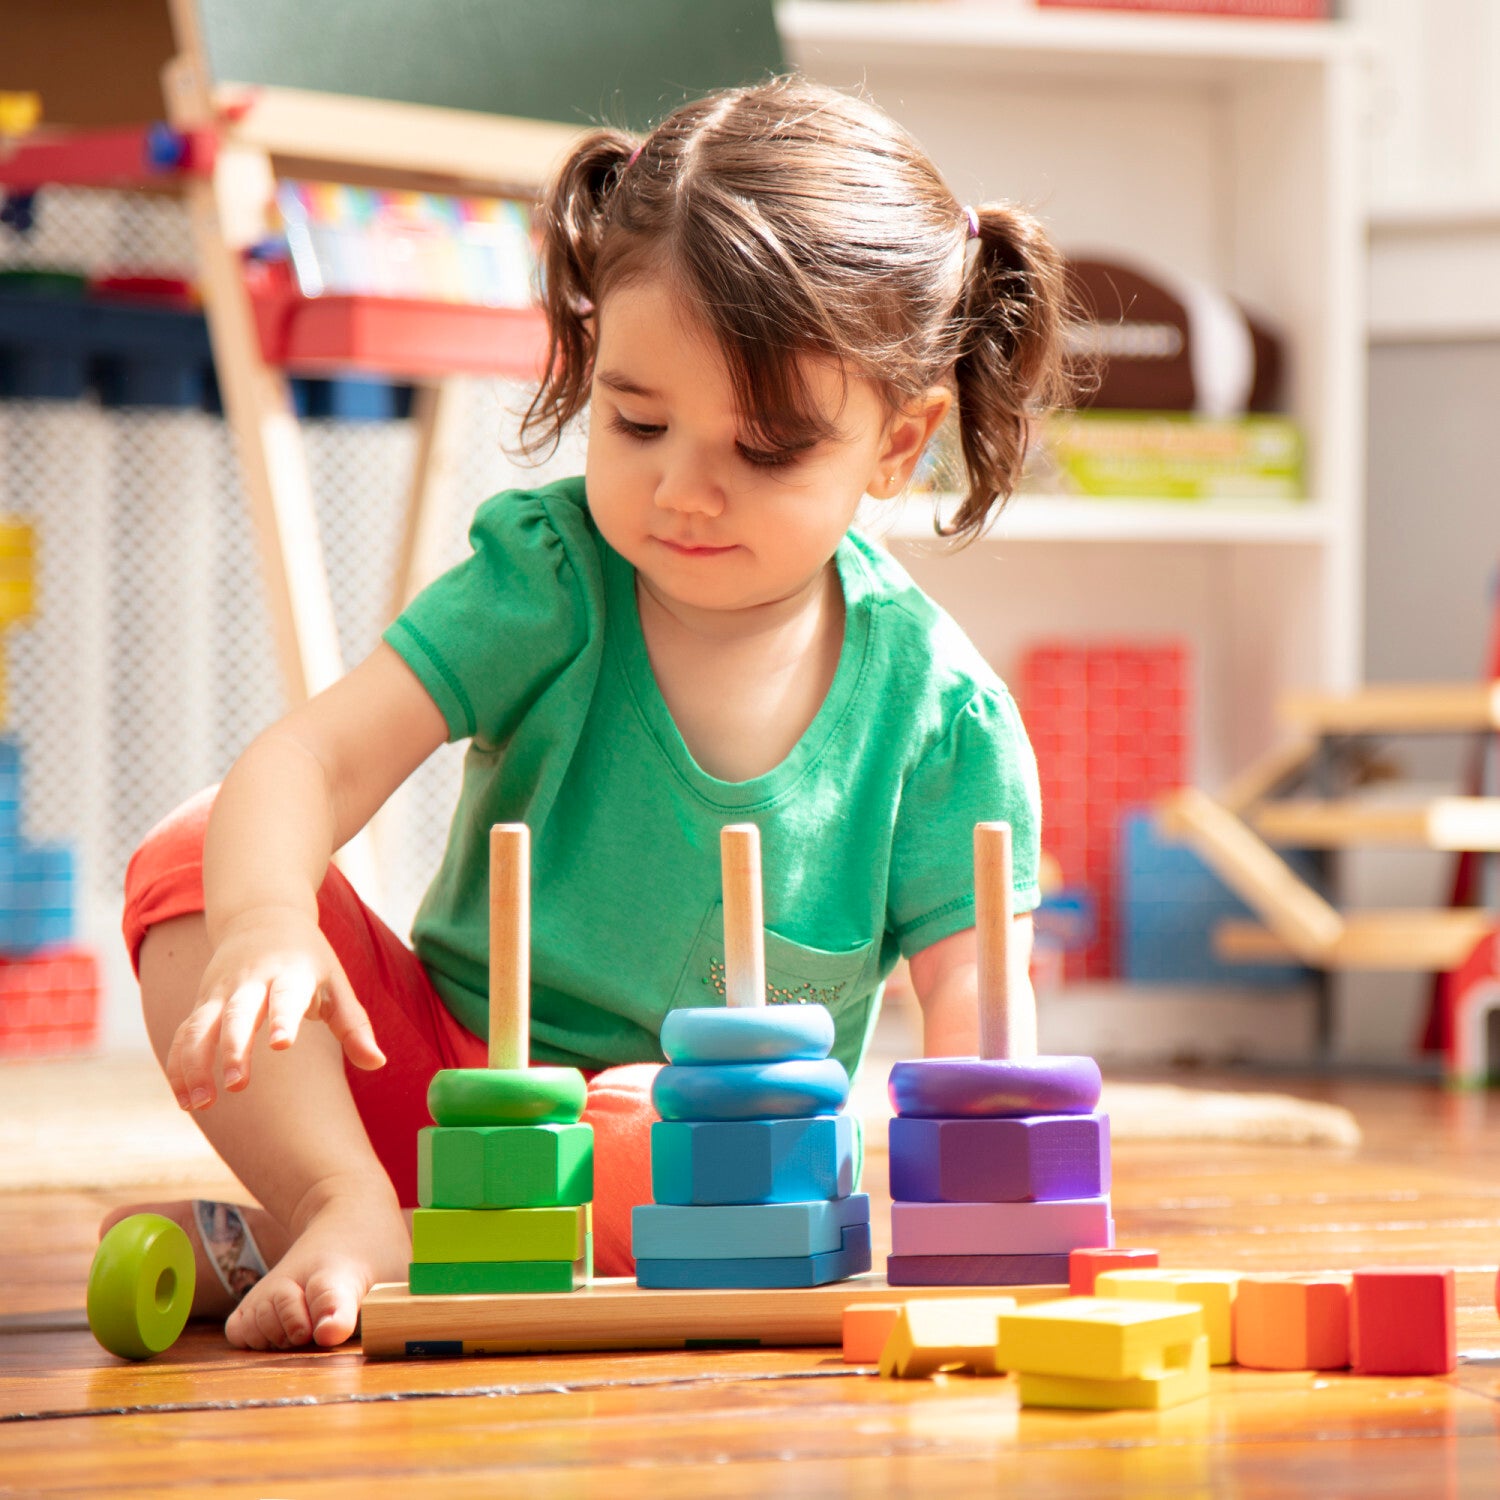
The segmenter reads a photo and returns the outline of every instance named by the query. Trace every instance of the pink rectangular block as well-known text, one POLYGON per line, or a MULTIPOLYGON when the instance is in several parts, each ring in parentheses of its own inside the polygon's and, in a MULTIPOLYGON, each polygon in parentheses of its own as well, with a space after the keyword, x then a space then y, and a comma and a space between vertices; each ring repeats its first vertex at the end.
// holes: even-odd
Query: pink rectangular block
POLYGON ((899 1256, 1066 1254, 1077 1247, 1113 1245, 1113 1224, 1110 1214, 1110 1200, 1108 1195, 1094 1198, 1018 1203, 893 1203, 892 1214, 892 1253, 899 1256))
POLYGON ((1062 1286, 1066 1284, 1068 1273, 1068 1255, 999 1255, 889 1256, 887 1262, 887 1281, 889 1286, 1033 1286, 1037 1285, 1062 1286))

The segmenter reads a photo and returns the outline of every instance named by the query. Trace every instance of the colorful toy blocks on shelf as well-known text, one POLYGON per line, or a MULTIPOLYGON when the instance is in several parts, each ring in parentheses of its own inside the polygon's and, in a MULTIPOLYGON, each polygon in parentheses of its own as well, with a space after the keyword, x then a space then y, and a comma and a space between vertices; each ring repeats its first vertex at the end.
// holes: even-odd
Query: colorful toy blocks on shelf
POLYGON ((414 1212, 409 1288, 413 1295, 535 1293, 576 1290, 592 1277, 593 1131, 579 1120, 586 1101, 586 1084, 577 1069, 529 1067, 529 834, 524 825, 498 825, 491 831, 489 1067, 439 1071, 429 1085, 428 1106, 436 1125, 418 1132, 418 1207, 414 1212))
POLYGON ((834 1039, 833 1019, 822 1005, 766 1006, 758 835, 754 825, 737 825, 722 830, 727 1006, 672 1011, 661 1028, 667 1062, 653 1084, 653 1103, 663 1119, 652 1126, 653 1203, 633 1209, 632 1242, 638 1284, 644 1288, 763 1288, 816 1286, 871 1269, 869 1197, 853 1192, 857 1143, 854 1121, 836 1113, 848 1098, 848 1075, 830 1053, 834 1039))
POLYGON ((910 1301, 902 1306, 878 1358, 881 1377, 905 1379, 925 1378, 943 1371, 964 1371, 981 1375, 1003 1374, 998 1358, 1000 1316, 1017 1308, 1014 1297, 929 1299, 910 1301))
POLYGON ((0 957, 0 1057, 39 1057, 90 1050, 99 1038, 101 979, 97 955, 83 948, 72 946, 20 957, 0 957))
POLYGON ((1432 1375, 1450 1373, 1456 1366, 1455 1271, 1451 1268, 1374 1268, 1353 1272, 1350 1329, 1351 1366, 1358 1375, 1432 1375))
POLYGON ((1208 1394, 1209 1344, 1200 1308, 1109 1298, 1068 1298, 1004 1312, 999 1316, 999 1364, 1018 1373, 1021 1405, 1097 1409, 1141 1408, 1162 1410, 1208 1394))
POLYGON ((1103 1272, 1096 1278, 1096 1295, 1101 1298, 1172 1302, 1196 1305, 1202 1310, 1205 1331, 1209 1340, 1209 1362, 1215 1366, 1234 1363, 1234 1305, 1241 1272, 1226 1270, 1183 1270, 1156 1268, 1143 1268, 1103 1272))
POLYGON ((1086 1247, 1073 1250, 1069 1257, 1069 1289, 1072 1297, 1094 1295, 1098 1275, 1106 1271, 1137 1268, 1153 1268, 1159 1265, 1159 1253, 1153 1249, 1117 1247, 1086 1247))
POLYGON ((1343 1276, 1272 1276, 1246 1275, 1239 1282, 1233 1313, 1235 1361, 1243 1367, 1270 1370, 1338 1370, 1348 1366, 1350 1358, 1350 1278, 1343 1276))
POLYGON ((889 1137, 893 1248, 886 1271, 890 1285, 1018 1285, 1069 1281, 1069 1254, 1080 1247, 1112 1245, 1108 1117, 1096 1110, 1102 1086, 1098 1067, 1090 1058, 1036 1056, 1034 1009, 1010 991, 1008 945, 1012 923, 1010 830, 1007 824, 980 824, 975 831, 976 923, 979 939, 981 1057, 899 1061, 891 1071, 889 1090, 895 1113, 889 1137))

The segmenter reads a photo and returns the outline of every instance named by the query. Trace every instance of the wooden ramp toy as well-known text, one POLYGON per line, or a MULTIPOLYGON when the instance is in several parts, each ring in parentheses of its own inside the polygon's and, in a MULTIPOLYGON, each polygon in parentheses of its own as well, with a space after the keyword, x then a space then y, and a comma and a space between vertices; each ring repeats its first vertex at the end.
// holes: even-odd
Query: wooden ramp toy
POLYGON ((428 1106, 436 1125, 418 1132, 419 1203, 413 1215, 413 1253, 409 1285, 411 1294, 568 1292, 581 1286, 592 1273, 593 1133, 580 1119, 587 1097, 582 1073, 572 1068, 529 1067, 529 833, 525 825, 496 825, 490 832, 490 968, 488 1068, 440 1070, 429 1085, 428 1106))
POLYGON ((829 1055, 835 1036, 832 1018, 823 1005, 766 1005, 759 829, 749 824, 726 826, 721 832, 726 1005, 674 1010, 665 1019, 660 1039, 669 1060, 655 1078, 651 1096, 662 1121, 652 1127, 653 1202, 633 1209, 632 1240, 638 1284, 644 1288, 777 1288, 814 1286, 870 1270, 869 1198, 853 1187, 853 1122, 838 1118, 850 1085, 844 1067, 829 1055))
POLYGON ((1011 828, 1005 823, 981 823, 975 829, 976 924, 979 953, 980 1057, 930 1058, 895 1063, 888 1089, 896 1114, 890 1125, 889 1146, 892 1195, 892 1249, 886 1272, 891 1285, 1010 1285, 1068 1280, 1068 1254, 1076 1248, 1112 1244, 1108 1118, 1096 1110, 1103 1081, 1092 1058, 1037 1056, 1035 1007, 1011 986, 1012 876, 1011 828))

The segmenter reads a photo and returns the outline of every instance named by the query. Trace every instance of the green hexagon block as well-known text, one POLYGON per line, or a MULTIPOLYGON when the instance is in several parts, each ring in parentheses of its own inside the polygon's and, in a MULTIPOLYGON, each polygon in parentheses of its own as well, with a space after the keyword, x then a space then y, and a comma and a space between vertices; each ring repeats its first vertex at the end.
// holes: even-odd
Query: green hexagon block
POLYGON ((539 1293, 574 1291, 587 1284, 592 1278, 592 1234, 586 1236, 584 1255, 575 1262, 563 1261, 412 1263, 409 1268, 409 1290, 414 1295, 539 1293))
POLYGON ((418 1132, 418 1197, 420 1206, 435 1208, 510 1208, 568 1206, 590 1202, 593 1196, 593 1127, 582 1124, 540 1124, 512 1126, 427 1127, 418 1132))

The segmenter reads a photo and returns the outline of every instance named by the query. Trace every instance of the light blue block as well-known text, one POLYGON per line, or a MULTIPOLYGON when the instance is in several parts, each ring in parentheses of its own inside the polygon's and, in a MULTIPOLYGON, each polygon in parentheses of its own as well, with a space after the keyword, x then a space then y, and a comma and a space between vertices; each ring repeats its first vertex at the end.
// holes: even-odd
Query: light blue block
POLYGON ((652 1197, 658 1205, 744 1205, 830 1199, 848 1196, 855 1187, 856 1130, 854 1120, 848 1114, 797 1119, 742 1121, 658 1121, 651 1127, 652 1197))
POLYGON ((811 1256, 839 1250, 843 1230, 854 1224, 869 1222, 869 1200, 867 1194, 853 1194, 846 1198, 814 1202, 719 1206, 637 1205, 632 1211, 632 1254, 638 1259, 726 1259, 811 1256))
POLYGON ((661 1026, 660 1039, 664 1053, 672 1064, 703 1064, 823 1059, 829 1055, 835 1039, 835 1026, 826 1006, 778 1004, 740 1007, 703 1007, 679 1009, 668 1013, 661 1026))
POLYGON ((837 1113, 847 1100, 850 1085, 846 1071, 837 1059, 663 1066, 652 1084, 652 1102, 660 1117, 670 1120, 729 1120, 798 1118, 837 1113))
POLYGON ((636 1260, 637 1285, 649 1289, 737 1289, 811 1287, 841 1280, 869 1271, 873 1264, 870 1229, 868 1223, 848 1226, 843 1232, 839 1250, 807 1257, 774 1257, 726 1259, 676 1259, 636 1260))
POLYGON ((1295 965, 1225 963, 1213 952, 1213 931, 1221 920, 1245 918, 1254 915, 1189 847, 1163 841, 1148 810, 1123 813, 1119 823, 1117 924, 1119 948, 1117 968, 1122 977, 1136 982, 1283 987, 1306 982, 1307 971, 1295 965))

